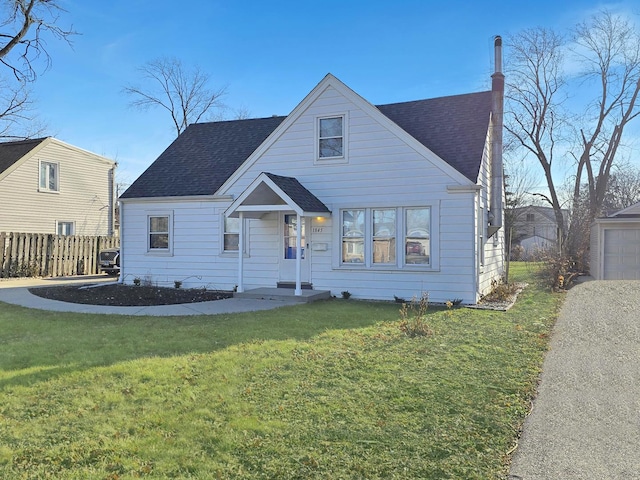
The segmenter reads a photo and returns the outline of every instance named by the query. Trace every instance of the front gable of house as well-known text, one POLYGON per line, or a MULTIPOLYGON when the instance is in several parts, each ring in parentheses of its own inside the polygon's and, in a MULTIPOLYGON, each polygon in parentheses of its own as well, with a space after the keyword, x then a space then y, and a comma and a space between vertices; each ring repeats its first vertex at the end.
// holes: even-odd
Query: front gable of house
MULTIPOLYGON (((471 181, 390 119, 377 108, 362 98, 333 76, 328 74, 274 131, 265 141, 224 184, 217 193, 221 195, 236 195, 261 173, 266 171, 295 177, 302 181, 308 177, 313 184, 330 184, 336 187, 340 184, 346 189, 350 183, 359 188, 368 187, 388 192, 404 189, 413 182, 423 188, 427 185, 442 187, 449 185, 470 185, 471 181)), ((481 150, 478 154, 480 160, 482 156, 481 150)))

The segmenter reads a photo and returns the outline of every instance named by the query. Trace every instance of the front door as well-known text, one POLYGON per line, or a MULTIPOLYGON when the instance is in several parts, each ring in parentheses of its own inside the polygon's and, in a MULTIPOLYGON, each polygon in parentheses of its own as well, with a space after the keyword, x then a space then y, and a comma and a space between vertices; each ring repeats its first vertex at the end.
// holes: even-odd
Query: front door
MULTIPOLYGON (((282 282, 296 282, 296 258, 298 254, 297 249, 297 216, 294 214, 283 214, 281 217, 281 225, 282 239, 280 243, 280 257, 279 280, 282 282)), ((309 260, 308 239, 306 235, 305 222, 305 218, 301 217, 301 273, 301 283, 308 283, 310 278, 309 271, 309 260)))

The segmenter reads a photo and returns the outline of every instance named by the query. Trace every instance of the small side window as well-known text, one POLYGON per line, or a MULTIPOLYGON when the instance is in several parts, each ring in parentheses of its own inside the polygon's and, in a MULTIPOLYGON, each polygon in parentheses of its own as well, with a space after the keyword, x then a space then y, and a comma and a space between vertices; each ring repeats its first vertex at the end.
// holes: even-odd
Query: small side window
POLYGON ((149 246, 149 250, 152 251, 165 250, 165 251, 169 250, 169 243, 170 239, 169 224, 170 216, 148 216, 149 246))
POLYGON ((57 221, 57 235, 64 236, 70 236, 75 234, 74 223, 75 222, 63 222, 59 221, 58 223, 57 221))
POLYGON ((225 252, 237 252, 239 249, 239 239, 240 223, 239 218, 224 217, 224 231, 223 235, 224 239, 223 242, 224 246, 223 248, 225 252))
POLYGON ((41 161, 40 163, 39 182, 39 189, 42 191, 55 192, 59 192, 59 166, 57 163, 41 161))

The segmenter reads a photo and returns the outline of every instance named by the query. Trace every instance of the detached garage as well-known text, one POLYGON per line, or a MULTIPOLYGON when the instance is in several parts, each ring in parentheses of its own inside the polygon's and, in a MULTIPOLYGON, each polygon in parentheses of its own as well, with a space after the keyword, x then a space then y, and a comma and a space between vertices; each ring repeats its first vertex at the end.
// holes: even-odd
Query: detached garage
POLYGON ((597 280, 640 280, 640 202, 620 211, 608 217, 596 219, 591 229, 590 249, 591 257, 591 275, 597 280))

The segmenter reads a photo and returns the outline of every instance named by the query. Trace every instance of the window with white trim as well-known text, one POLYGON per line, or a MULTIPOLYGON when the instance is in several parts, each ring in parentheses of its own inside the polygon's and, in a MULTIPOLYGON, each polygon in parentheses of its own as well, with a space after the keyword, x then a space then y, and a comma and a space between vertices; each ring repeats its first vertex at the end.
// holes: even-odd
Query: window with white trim
POLYGON ((237 252, 239 248, 240 219, 236 218, 226 217, 225 215, 224 220, 223 245, 223 252, 237 252))
POLYGON ((433 268, 432 254, 431 207, 399 207, 395 208, 377 208, 345 209, 340 211, 341 232, 340 236, 341 246, 340 264, 345 265, 360 265, 366 267, 388 267, 405 268, 426 267, 433 268))
POLYGON ((318 121, 318 157, 321 159, 337 158, 344 157, 344 117, 340 116, 335 117, 319 118, 318 121))
POLYGON ((74 222, 69 222, 59 221, 58 220, 56 229, 57 231, 57 235, 66 236, 70 236, 75 234, 74 230, 75 230, 74 226, 74 222))
POLYGON ((396 209, 373 209, 373 264, 396 264, 396 209))
POLYGON ((59 163, 40 161, 39 184, 39 191, 55 192, 59 191, 59 163))
POLYGON ((405 264, 410 265, 430 265, 430 208, 407 208, 405 211, 405 264))
POLYGON ((342 230, 341 234, 342 252, 342 263, 350 263, 363 264, 365 260, 365 209, 351 209, 349 210, 342 210, 342 230))
POLYGON ((167 214, 159 215, 148 215, 148 251, 153 252, 169 252, 171 243, 171 215, 167 214))

